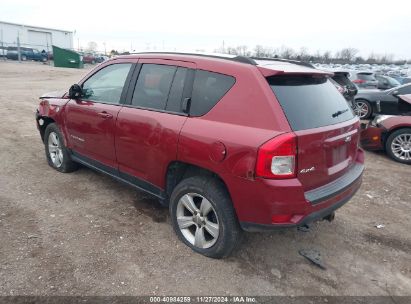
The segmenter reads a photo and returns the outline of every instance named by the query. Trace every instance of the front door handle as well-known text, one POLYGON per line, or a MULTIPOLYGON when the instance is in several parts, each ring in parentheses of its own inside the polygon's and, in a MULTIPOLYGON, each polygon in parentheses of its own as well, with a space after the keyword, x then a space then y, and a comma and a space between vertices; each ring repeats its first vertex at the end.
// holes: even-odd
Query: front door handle
POLYGON ((99 112, 98 115, 103 118, 108 119, 113 117, 113 115, 109 113, 105 112, 107 111, 101 111, 103 112, 99 112))

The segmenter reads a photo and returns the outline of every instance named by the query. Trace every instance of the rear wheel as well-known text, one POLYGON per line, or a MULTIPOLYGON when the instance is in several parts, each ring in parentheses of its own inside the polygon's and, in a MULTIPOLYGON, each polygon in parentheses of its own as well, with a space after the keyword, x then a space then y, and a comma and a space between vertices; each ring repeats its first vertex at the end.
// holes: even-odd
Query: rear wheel
POLYGON ((170 211, 173 228, 180 239, 193 250, 206 256, 214 258, 222 258, 227 256, 241 243, 241 230, 230 198, 225 188, 220 181, 212 178, 198 177, 192 177, 182 181, 177 185, 172 194, 170 200, 170 211))
POLYGON ((69 153, 67 149, 64 145, 64 141, 59 129, 56 124, 52 123, 46 127, 44 138, 44 141, 47 160, 49 165, 58 171, 66 173, 74 171, 78 168, 78 164, 72 161, 69 153))
POLYGON ((393 159, 398 162, 407 164, 411 164, 411 128, 404 128, 398 130, 391 133, 387 139, 386 144, 386 151, 389 156, 393 159))
POLYGON ((21 58, 22 61, 26 61, 27 59, 28 58, 24 55, 22 55, 21 58))
POLYGON ((369 118, 372 114, 372 108, 369 102, 361 99, 362 100, 356 100, 354 110, 356 115, 361 119, 365 119, 369 118))

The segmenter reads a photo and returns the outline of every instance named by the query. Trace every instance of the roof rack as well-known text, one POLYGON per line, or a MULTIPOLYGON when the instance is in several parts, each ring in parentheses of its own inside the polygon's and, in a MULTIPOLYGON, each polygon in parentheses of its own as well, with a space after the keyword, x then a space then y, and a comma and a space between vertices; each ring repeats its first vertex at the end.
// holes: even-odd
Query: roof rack
POLYGON ((133 54, 159 54, 182 55, 190 55, 195 56, 215 58, 228 60, 233 61, 254 65, 259 65, 255 60, 275 61, 282 62, 286 62, 307 67, 314 68, 314 66, 309 63, 293 60, 278 58, 267 58, 251 57, 238 55, 236 56, 228 54, 213 54, 195 53, 173 52, 164 52, 158 51, 160 52, 142 52, 130 53, 133 54))

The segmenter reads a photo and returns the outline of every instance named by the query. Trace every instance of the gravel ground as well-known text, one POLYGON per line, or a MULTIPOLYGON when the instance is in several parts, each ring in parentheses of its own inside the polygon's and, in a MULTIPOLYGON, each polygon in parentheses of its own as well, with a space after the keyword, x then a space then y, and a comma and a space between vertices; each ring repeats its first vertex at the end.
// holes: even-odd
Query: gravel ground
POLYGON ((224 260, 213 260, 196 254, 178 240, 171 227, 167 209, 162 208, 155 200, 107 177, 85 168, 70 174, 59 173, 47 165, 42 142, 35 126, 34 114, 40 94, 50 91, 67 88, 78 80, 87 70, 56 68, 38 63, 0 62, 0 158, 0 295, 251 295, 411 295, 411 190, 411 167, 393 162, 381 153, 366 153, 366 170, 362 188, 350 202, 338 211, 334 221, 314 224, 309 232, 290 230, 267 233, 246 233, 244 243, 233 256, 224 260), (297 252, 301 249, 315 249, 320 252, 327 269, 323 270, 311 264, 297 252), (376 228, 376 224, 384 224, 383 228, 376 228))

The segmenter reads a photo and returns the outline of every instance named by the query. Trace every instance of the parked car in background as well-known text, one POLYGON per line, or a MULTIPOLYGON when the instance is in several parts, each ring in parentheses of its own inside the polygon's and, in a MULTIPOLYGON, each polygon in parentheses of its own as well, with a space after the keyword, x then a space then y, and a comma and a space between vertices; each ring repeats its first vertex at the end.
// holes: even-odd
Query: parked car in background
POLYGON ((405 77, 403 78, 401 83, 404 84, 406 84, 411 83, 411 77, 405 77))
POLYGON ((366 91, 368 90, 360 91, 355 97, 355 104, 356 102, 355 110, 357 114, 361 119, 365 119, 369 118, 374 114, 384 114, 397 115, 403 113, 407 110, 399 107, 399 95, 411 94, 411 83, 410 83, 387 90, 381 91, 366 91))
POLYGON ((80 163, 153 195, 169 208, 171 224, 182 242, 198 253, 215 258, 221 258, 230 254, 240 243, 242 230, 261 231, 302 226, 320 219, 332 220, 336 209, 347 203, 360 187, 364 165, 364 152, 358 148, 360 128, 359 120, 350 109, 346 101, 329 80, 330 74, 295 61, 256 59, 240 56, 212 56, 193 54, 142 53, 128 56, 118 56, 99 65, 66 93, 45 95, 41 100, 36 116, 36 123, 44 142, 47 161, 50 166, 60 172, 73 172, 80 163))
POLYGON ((385 151, 389 157, 398 162, 407 164, 411 164, 411 116, 409 115, 394 116, 388 115, 377 115, 374 119, 365 126, 361 133, 361 146, 368 150, 385 150, 385 151))
POLYGON ((0 58, 5 58, 7 54, 7 47, 0 47, 0 58))
POLYGON ((364 89, 376 89, 378 84, 378 82, 376 78, 375 79, 375 74, 374 72, 362 71, 351 71, 353 70, 349 71, 349 77, 352 82, 359 88, 364 89))
POLYGON ((96 63, 96 58, 93 54, 89 53, 84 53, 82 54, 83 58, 83 63, 93 64, 96 63))
MULTIPOLYGON (((21 60, 24 61, 29 60, 45 62, 47 61, 48 57, 46 53, 43 53, 35 49, 22 47, 20 49, 21 60)), ((18 60, 18 48, 16 47, 9 47, 7 53, 6 58, 12 60, 18 60)))
POLYGON ((101 63, 109 59, 109 57, 104 55, 99 55, 95 57, 95 62, 97 63, 101 63))
POLYGON ((345 71, 340 71, 336 70, 338 71, 331 71, 335 74, 332 77, 332 79, 335 83, 337 88, 347 101, 353 110, 355 106, 354 98, 358 91, 358 90, 356 86, 349 78, 349 73, 345 71))
POLYGON ((384 90, 396 87, 401 85, 401 83, 397 80, 391 77, 383 75, 376 74, 375 77, 377 79, 378 83, 377 88, 383 90, 384 90))

